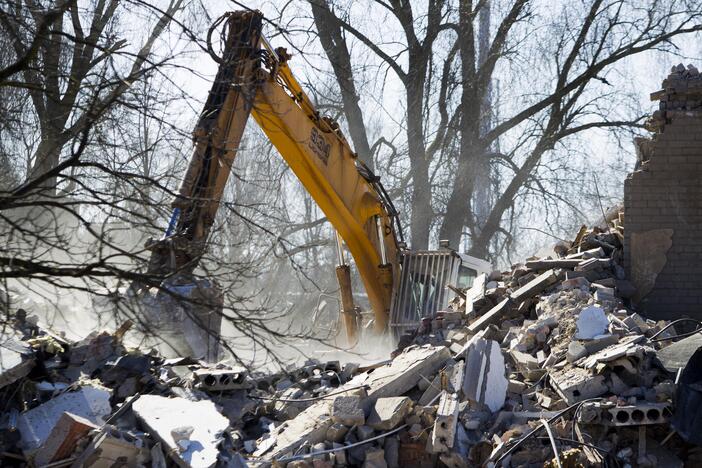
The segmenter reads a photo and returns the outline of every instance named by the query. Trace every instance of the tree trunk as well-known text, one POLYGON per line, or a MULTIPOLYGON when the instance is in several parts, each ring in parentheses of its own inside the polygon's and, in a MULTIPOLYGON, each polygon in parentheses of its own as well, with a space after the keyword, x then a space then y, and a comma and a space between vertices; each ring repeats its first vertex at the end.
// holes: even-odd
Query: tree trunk
MULTIPOLYGON (((58 165, 63 146, 67 143, 67 139, 59 135, 53 134, 53 132, 47 132, 42 134, 40 142, 34 154, 32 166, 28 173, 27 180, 33 180, 39 178, 53 169, 58 165)), ((42 196, 54 196, 57 192, 57 176, 51 176, 38 185, 42 196)))
MULTIPOLYGON (((472 128, 462 128, 459 155, 451 194, 447 203, 445 216, 440 229, 440 239, 449 241, 449 245, 453 248, 458 248, 463 228, 467 224, 473 230, 472 198, 474 193, 475 183, 475 177, 479 160, 484 150, 477 137, 476 127, 478 122, 464 125, 472 128)), ((464 115, 463 119, 475 120, 464 115)))
POLYGON ((414 185, 411 198, 412 204, 412 208, 410 224, 411 234, 411 247, 418 250, 427 249, 429 245, 429 237, 431 225, 433 218, 433 211, 431 205, 431 188, 428 176, 428 166, 419 162, 412 165, 411 171, 414 185))
POLYGON ((458 36, 460 43, 461 73, 462 84, 461 88, 460 107, 461 116, 459 126, 460 137, 459 154, 453 182, 453 187, 446 208, 446 212, 440 230, 440 240, 449 240, 449 245, 455 248, 459 247, 463 226, 468 224, 472 233, 473 229, 474 217, 472 211, 472 202, 475 185, 475 174, 484 148, 480 141, 481 109, 483 90, 477 89, 476 70, 476 50, 475 46, 472 10, 470 2, 460 4, 458 36))
POLYGON ((363 119, 363 114, 359 104, 360 98, 355 87, 352 64, 347 45, 342 35, 340 27, 329 7, 328 0, 311 0, 312 11, 319 38, 326 54, 332 66, 336 80, 339 86, 350 135, 355 150, 359 157, 369 168, 374 169, 374 162, 363 119))
MULTIPOLYGON (((490 159, 482 153, 476 162, 474 170, 475 185, 472 196, 472 211, 474 215, 474 224, 473 231, 479 232, 482 228, 492 207, 493 199, 491 195, 492 189, 490 159)), ((481 68, 487 59, 490 42, 490 4, 489 0, 481 8, 478 17, 478 47, 477 62, 481 68)), ((483 95, 480 110, 480 136, 487 134, 492 125, 492 87, 490 81, 483 95)), ((485 148, 486 152, 493 148, 485 148)))
MULTIPOLYGON (((433 212, 431 204, 432 194, 429 178, 429 162, 426 157, 426 151, 423 130, 423 114, 422 110, 423 98, 424 70, 416 70, 416 74, 408 73, 407 100, 407 128, 408 150, 410 161, 410 169, 413 181, 411 222, 410 226, 411 232, 411 248, 416 249, 427 249, 429 245, 429 238, 433 216, 433 212)), ((414 69, 410 60, 410 70, 414 69)))

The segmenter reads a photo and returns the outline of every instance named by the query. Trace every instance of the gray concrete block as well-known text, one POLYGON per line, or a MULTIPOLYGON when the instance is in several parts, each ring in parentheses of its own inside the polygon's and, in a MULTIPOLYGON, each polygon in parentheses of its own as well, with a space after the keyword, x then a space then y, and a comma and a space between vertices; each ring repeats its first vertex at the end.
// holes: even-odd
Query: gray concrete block
POLYGON ((412 405, 412 400, 407 397, 389 397, 378 399, 375 404, 368 418, 367 424, 376 430, 383 431, 391 430, 400 425, 411 409, 412 405))
POLYGON ((361 403, 361 398, 356 395, 350 395, 348 396, 339 396, 334 399, 332 403, 331 418, 334 423, 340 423, 347 426, 360 425, 365 424, 365 414, 360 405, 361 403))

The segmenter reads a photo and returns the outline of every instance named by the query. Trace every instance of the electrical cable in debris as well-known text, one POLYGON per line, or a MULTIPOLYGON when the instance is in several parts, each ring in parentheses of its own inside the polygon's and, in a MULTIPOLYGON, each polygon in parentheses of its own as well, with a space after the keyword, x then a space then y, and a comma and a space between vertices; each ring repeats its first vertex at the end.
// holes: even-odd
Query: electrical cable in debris
POLYGON ((367 389, 371 388, 367 385, 363 385, 354 387, 322 395, 315 397, 299 399, 293 399, 281 398, 258 396, 249 396, 249 398, 271 401, 280 402, 297 403, 312 402, 320 400, 351 391, 359 389, 367 389))
POLYGON ((392 430, 367 439, 340 447, 319 451, 315 451, 305 454, 277 459, 276 462, 285 463, 315 457, 326 454, 346 450, 384 438, 400 431, 407 427, 409 424, 405 424, 392 430))
POLYGON ((676 339, 677 338, 681 338, 693 335, 701 331, 702 331, 702 322, 693 318, 681 318, 671 322, 658 331, 649 338, 649 341, 656 342, 676 339), (693 331, 680 334, 668 337, 656 338, 663 332, 676 324, 682 322, 694 322, 697 324, 697 328, 693 331))

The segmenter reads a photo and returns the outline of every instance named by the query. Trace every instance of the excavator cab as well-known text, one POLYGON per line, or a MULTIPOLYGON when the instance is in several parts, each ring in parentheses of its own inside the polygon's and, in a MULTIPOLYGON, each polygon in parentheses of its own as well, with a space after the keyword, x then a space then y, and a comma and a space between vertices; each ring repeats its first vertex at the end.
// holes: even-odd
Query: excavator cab
POLYGON ((389 325, 392 335, 397 338, 409 330, 415 329, 423 318, 431 316, 438 311, 446 309, 450 300, 455 296, 454 289, 469 289, 477 275, 491 272, 490 262, 462 254, 445 246, 439 250, 401 251, 399 257, 399 280, 392 300, 389 325))

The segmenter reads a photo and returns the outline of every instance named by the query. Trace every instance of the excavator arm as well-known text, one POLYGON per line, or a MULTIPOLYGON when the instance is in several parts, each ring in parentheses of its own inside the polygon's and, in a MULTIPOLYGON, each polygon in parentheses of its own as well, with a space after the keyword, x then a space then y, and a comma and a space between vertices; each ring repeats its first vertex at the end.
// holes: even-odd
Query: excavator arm
MULTIPOLYGON (((203 253, 248 117, 252 116, 326 216, 352 255, 365 288, 375 319, 375 331, 383 332, 387 327, 399 247, 403 241, 395 210, 376 176, 358 159, 335 122, 320 115, 288 67, 289 56, 284 49, 273 50, 261 34, 262 15, 259 11, 229 12, 210 29, 209 40, 218 24, 222 24, 223 52, 219 57, 210 46, 211 54, 221 65, 194 134, 195 148, 177 198, 173 203, 174 211, 166 236, 153 245, 151 273, 173 274, 177 272, 192 273, 203 253)), ((342 270, 338 269, 344 309, 348 309, 350 297, 348 267, 340 260, 342 270)), ((344 310, 348 338, 355 337, 355 320, 349 310, 344 310)))
POLYGON ((376 330, 381 332, 387 325, 393 282, 393 265, 395 265, 398 247, 392 218, 395 214, 374 185, 375 177, 360 163, 336 124, 320 116, 290 71, 283 51, 276 54, 279 61, 272 72, 260 70, 261 81, 253 106, 252 115, 331 223, 353 256, 374 313, 376 330))

